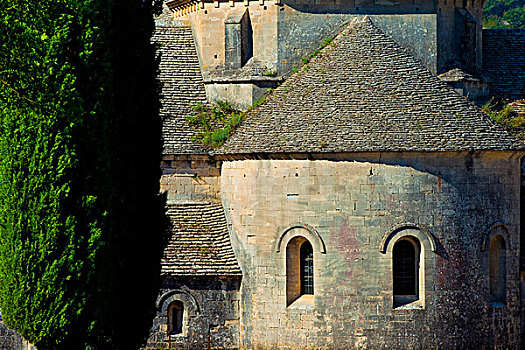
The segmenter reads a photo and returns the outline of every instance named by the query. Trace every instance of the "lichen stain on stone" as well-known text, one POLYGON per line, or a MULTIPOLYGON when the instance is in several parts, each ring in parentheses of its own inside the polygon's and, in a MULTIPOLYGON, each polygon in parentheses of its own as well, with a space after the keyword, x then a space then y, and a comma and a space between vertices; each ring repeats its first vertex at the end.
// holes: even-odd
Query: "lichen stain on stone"
POLYGON ((452 290, 460 288, 463 282, 467 280, 466 263, 463 253, 458 250, 449 250, 446 255, 438 255, 436 264, 437 270, 437 286, 441 289, 452 289, 452 290))
MULTIPOLYGON (((386 202, 385 205, 386 209, 390 212, 404 208, 403 202, 400 202, 397 195, 395 194, 388 194, 384 197, 386 202)), ((387 220, 387 224, 393 224, 391 216, 387 216, 386 219, 387 220)))
POLYGON ((337 226, 332 229, 331 236, 335 238, 336 242, 336 247, 338 251, 346 257, 346 259, 354 260, 358 258, 360 253, 359 246, 357 240, 357 232, 355 228, 349 227, 347 219, 343 219, 341 225, 337 226))

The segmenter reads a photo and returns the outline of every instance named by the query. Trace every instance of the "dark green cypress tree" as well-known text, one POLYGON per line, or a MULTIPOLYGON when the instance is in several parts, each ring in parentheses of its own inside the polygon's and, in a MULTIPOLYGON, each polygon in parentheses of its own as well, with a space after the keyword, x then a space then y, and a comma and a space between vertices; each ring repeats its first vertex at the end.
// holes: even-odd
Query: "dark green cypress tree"
POLYGON ((158 183, 161 143, 155 77, 156 67, 150 37, 153 29, 151 1, 138 0, 60 0, 36 2, 16 0, 2 0, 0 4, 0 109, 0 306, 4 322, 40 349, 134 349, 147 334, 157 290, 164 218, 158 183))

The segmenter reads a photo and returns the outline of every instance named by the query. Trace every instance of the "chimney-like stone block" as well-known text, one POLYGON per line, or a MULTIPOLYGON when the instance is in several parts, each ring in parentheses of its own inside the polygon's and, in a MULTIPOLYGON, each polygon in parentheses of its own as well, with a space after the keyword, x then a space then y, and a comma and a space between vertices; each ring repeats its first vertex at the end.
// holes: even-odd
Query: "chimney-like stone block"
POLYGON ((248 10, 244 8, 240 10, 238 9, 232 10, 225 20, 225 69, 232 70, 239 69, 253 56, 253 44, 251 23, 248 10))

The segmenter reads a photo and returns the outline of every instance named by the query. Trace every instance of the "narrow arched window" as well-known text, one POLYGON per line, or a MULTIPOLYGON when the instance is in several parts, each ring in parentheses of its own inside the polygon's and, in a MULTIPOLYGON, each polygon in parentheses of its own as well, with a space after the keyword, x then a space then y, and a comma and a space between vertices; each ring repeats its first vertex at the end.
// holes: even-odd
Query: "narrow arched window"
POLYGON ((314 281, 313 254, 313 250, 311 244, 306 240, 301 246, 300 250, 301 278, 301 295, 306 294, 314 294, 314 281))
POLYGON ((504 238, 500 235, 496 235, 490 240, 489 255, 489 278, 490 302, 495 303, 505 303, 506 299, 506 247, 504 238))
POLYGON ((408 238, 403 238, 396 242, 393 248, 393 283, 394 307, 401 306, 415 301, 419 299, 420 251, 420 245, 418 240, 414 237, 410 237, 408 238))
POLYGON ((291 304, 296 300, 303 296, 314 295, 314 255, 311 243, 305 238, 301 236, 297 236, 290 240, 286 249, 286 293, 287 305, 291 304))
POLYGON ((183 331, 183 321, 184 307, 182 301, 173 301, 168 307, 168 333, 173 335, 176 334, 181 334, 183 331))

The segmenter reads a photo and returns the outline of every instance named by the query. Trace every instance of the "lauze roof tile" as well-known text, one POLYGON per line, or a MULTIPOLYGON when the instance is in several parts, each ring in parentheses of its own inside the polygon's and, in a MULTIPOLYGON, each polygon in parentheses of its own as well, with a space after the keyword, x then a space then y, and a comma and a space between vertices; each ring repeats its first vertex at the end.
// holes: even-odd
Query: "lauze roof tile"
POLYGON ((274 91, 267 101, 249 113, 246 121, 222 148, 216 153, 231 154, 301 152, 413 151, 505 150, 523 149, 518 140, 505 131, 465 98, 458 94, 423 67, 421 63, 376 27, 367 16, 351 23, 313 60, 274 91))
POLYGON ((163 276, 241 276, 241 272, 231 245, 224 210, 221 204, 209 203, 197 203, 191 204, 169 205, 167 214, 170 219, 172 228, 172 235, 164 251, 164 255, 161 263, 163 276))
POLYGON ((192 106, 198 103, 207 104, 205 89, 195 45, 190 27, 178 26, 157 26, 152 40, 158 45, 158 51, 160 55, 159 78, 161 85, 161 115, 164 119, 163 126, 164 154, 199 154, 206 153, 206 149, 200 144, 192 142, 190 139, 195 133, 194 129, 186 122, 185 117, 192 112, 192 106))

